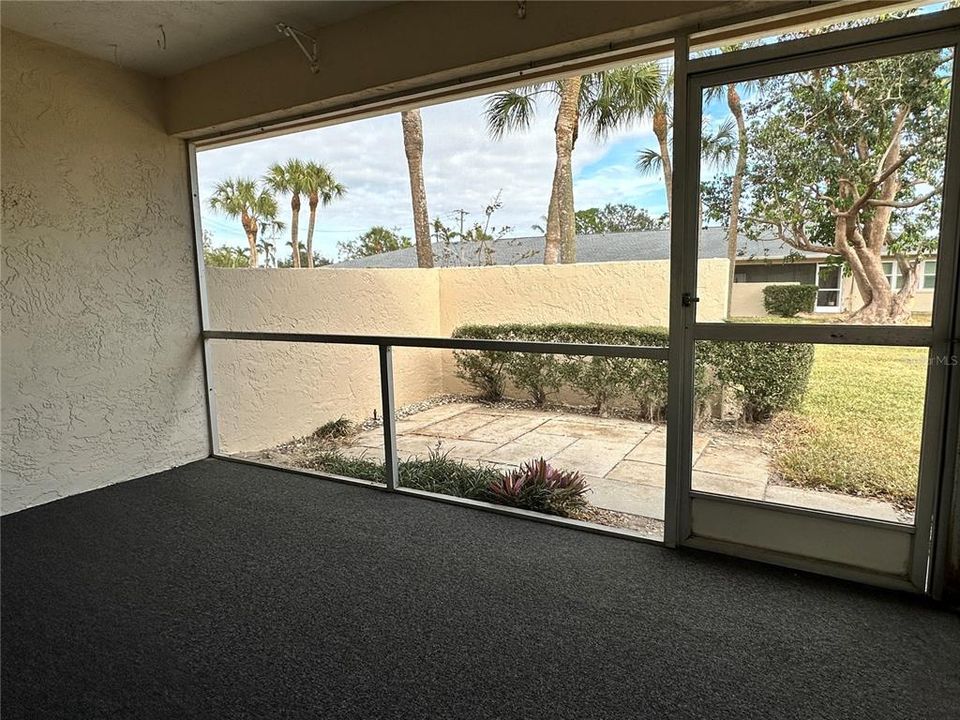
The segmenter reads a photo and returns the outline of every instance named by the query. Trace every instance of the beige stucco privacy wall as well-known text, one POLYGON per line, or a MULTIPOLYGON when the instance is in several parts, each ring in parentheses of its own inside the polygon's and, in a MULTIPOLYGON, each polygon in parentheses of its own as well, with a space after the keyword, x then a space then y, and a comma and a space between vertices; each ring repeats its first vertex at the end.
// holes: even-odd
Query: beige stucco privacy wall
POLYGON ((182 142, 166 135, 161 125, 160 82, 5 29, 2 33, 2 232, 2 512, 7 513, 103 485, 148 474, 206 456, 208 449, 186 158, 182 142))
MULTIPOLYGON (((358 346, 220 341, 211 344, 221 450, 228 453, 261 449, 311 432, 324 422, 344 416, 351 419, 366 418, 380 411, 379 359, 376 346, 358 346)), ((206 273, 211 326, 218 329, 439 336, 438 270, 323 269, 210 269, 206 273)), ((397 402, 405 405, 442 392, 442 362, 438 351, 398 348, 395 352, 394 367, 397 402)))
MULTIPOLYGON (((212 328, 236 330, 265 330, 380 335, 448 336, 458 325, 474 323, 530 322, 596 322, 618 324, 668 326, 669 263, 665 261, 560 265, 499 266, 478 268, 404 269, 319 268, 314 270, 207 269, 206 276, 212 328)), ((341 415, 354 420, 369 417, 380 408, 377 350, 373 347, 216 341, 212 347, 221 450, 228 453, 259 450, 310 432, 341 415)), ((444 392, 459 392, 466 389, 456 377, 450 351, 396 347, 394 363, 397 404, 412 404, 444 392)), ((727 280, 727 260, 700 261, 700 286, 713 287, 727 280)), ((725 315, 724 293, 704 293, 703 318, 720 319, 725 315)))

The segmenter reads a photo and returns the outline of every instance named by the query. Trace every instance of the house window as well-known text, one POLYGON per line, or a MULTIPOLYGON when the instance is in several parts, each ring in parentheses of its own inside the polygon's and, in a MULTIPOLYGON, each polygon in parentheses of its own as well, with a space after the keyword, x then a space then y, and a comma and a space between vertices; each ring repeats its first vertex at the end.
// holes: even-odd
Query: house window
MULTIPOLYGON (((921 268, 918 287, 923 290, 933 290, 935 286, 936 270, 937 261, 933 260, 928 260, 921 263, 921 268)), ((887 261, 883 263, 883 270, 890 286, 896 290, 900 290, 903 285, 903 275, 897 262, 893 261, 887 261)))
POLYGON ((882 263, 884 273, 891 288, 899 291, 903 285, 903 276, 897 262, 893 261, 886 261, 882 263))

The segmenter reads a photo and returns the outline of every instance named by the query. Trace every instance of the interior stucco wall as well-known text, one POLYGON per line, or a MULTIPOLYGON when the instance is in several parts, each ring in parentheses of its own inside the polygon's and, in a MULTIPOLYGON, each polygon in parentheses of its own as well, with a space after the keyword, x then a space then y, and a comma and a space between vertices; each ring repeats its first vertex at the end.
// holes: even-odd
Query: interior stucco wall
MULTIPOLYGON (((668 322, 669 262, 645 262, 422 269, 376 269, 322 268, 314 270, 207 269, 206 281, 212 329, 289 331, 373 335, 449 336, 456 326, 469 323, 546 322, 593 322, 666 327, 668 322)), ((256 451, 314 431, 319 425, 343 416, 357 421, 380 411, 378 355, 375 347, 223 341, 215 341, 212 350, 221 452, 230 453, 256 451)), ((446 392, 465 392, 469 389, 457 378, 451 352, 432 349, 394 348, 395 399, 400 407, 446 392)), ((700 261, 700 283, 704 288, 727 282, 727 260, 700 261)), ((711 292, 703 310, 708 320, 723 318, 725 293, 711 292)))
POLYGON ((207 456, 208 448, 186 159, 182 142, 166 135, 162 127, 160 86, 157 81, 5 29, 2 33, 2 470, 2 512, 7 513, 100 486, 147 474, 207 456))

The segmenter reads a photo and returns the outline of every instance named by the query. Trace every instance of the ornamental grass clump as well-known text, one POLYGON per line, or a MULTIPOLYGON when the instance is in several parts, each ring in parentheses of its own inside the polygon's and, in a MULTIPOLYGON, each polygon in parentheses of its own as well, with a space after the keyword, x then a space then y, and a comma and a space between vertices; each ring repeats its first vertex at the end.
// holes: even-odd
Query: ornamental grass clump
POLYGON ((579 472, 562 470, 552 467, 542 458, 524 464, 518 469, 505 474, 487 486, 487 499, 494 503, 562 516, 568 516, 587 506, 586 494, 589 489, 584 478, 579 472))

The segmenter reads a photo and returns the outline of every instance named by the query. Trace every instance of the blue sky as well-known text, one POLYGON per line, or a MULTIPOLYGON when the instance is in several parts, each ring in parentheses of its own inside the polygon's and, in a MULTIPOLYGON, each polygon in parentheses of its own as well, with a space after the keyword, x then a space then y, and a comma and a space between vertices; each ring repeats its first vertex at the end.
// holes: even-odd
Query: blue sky
MULTIPOLYGON (((206 205, 216 181, 237 175, 260 177, 271 163, 293 157, 317 160, 327 165, 348 190, 346 197, 319 211, 315 244, 321 254, 336 259, 338 242, 353 240, 374 225, 383 225, 413 236, 408 179, 399 114, 394 114, 201 152, 198 156, 203 228, 213 234, 214 245, 246 245, 239 222, 217 215, 206 205)), ((467 223, 483 220, 483 209, 500 190, 502 206, 492 221, 496 227, 509 226, 508 236, 533 235, 532 225, 544 223, 555 159, 553 126, 555 107, 544 102, 528 131, 511 135, 499 141, 491 140, 483 120, 484 96, 423 108, 424 174, 430 216, 454 226, 455 210, 468 210, 467 223)), ((645 208, 655 218, 667 211, 662 175, 643 176, 634 168, 637 151, 657 145, 648 120, 618 130, 602 141, 582 129, 574 154, 574 189, 577 209, 623 202, 645 208)), ((280 219, 290 223, 289 197, 282 197, 280 219)), ((306 224, 306 208, 301 211, 301 234, 306 224)), ((289 257, 289 248, 282 248, 279 257, 289 257)), ((281 245, 290 239, 285 231, 281 245)))
MULTIPOLYGON (((409 189, 399 114, 394 114, 202 152, 198 156, 203 228, 213 234, 214 245, 246 245, 239 223, 213 213, 206 205, 215 182, 232 176, 260 177, 271 163, 294 157, 323 162, 348 189, 347 196, 319 212, 315 244, 321 254, 335 260, 338 242, 352 240, 376 224, 398 229, 403 234, 413 236, 409 189)), ((532 226, 544 224, 555 159, 553 127, 555 107, 544 102, 529 131, 493 141, 486 130, 483 117, 484 96, 423 108, 424 174, 430 216, 454 226, 455 210, 467 210, 467 223, 483 220, 483 209, 500 191, 502 206, 493 221, 496 227, 508 226, 510 237, 533 234, 532 226)), ((574 191, 577 209, 623 202, 645 208, 655 218, 667 210, 661 175, 643 177, 633 166, 638 150, 656 145, 648 120, 617 131, 601 142, 583 128, 574 153, 574 191)), ((719 99, 704 107, 704 116, 715 126, 729 116, 725 102, 719 99)), ((282 221, 290 223, 289 198, 280 198, 282 221)), ((281 246, 290 239, 286 231, 277 255, 289 258, 289 249, 281 246)), ((920 9, 922 14, 944 8, 943 2, 920 9)), ((718 171, 704 168, 705 180, 718 171)), ((301 228, 306 228, 306 209, 301 214, 301 228)))

